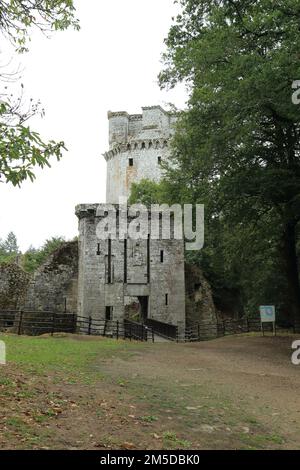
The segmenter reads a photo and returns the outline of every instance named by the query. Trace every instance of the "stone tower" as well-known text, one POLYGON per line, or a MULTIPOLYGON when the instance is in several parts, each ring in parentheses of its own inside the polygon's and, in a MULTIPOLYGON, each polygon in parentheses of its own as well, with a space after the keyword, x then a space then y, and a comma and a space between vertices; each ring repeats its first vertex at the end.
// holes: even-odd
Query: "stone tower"
MULTIPOLYGON (((132 182, 137 182, 144 178, 159 181, 162 175, 161 161, 168 158, 170 138, 175 118, 158 106, 143 108, 143 114, 131 115, 125 112, 109 113, 109 150, 105 155, 107 163, 107 200, 99 214, 99 204, 83 204, 76 207, 76 214, 79 220, 79 270, 78 293, 78 316, 89 317, 100 320, 123 320, 134 305, 138 309, 141 321, 149 319, 179 326, 180 335, 184 333, 185 325, 184 240, 178 240, 171 235, 170 239, 154 239, 150 233, 146 239, 118 239, 97 239, 97 227, 110 207, 115 207, 118 227, 120 214, 123 210, 119 205, 119 197, 128 198, 132 182)), ((151 218, 149 214, 149 228, 151 218)))
POLYGON ((109 126, 109 151, 104 154, 107 164, 107 184, 106 203, 119 203, 119 197, 128 198, 130 194, 130 187, 133 182, 138 182, 143 179, 148 179, 158 182, 162 177, 161 162, 169 157, 169 140, 173 133, 173 126, 176 120, 175 116, 168 113, 159 106, 142 107, 143 114, 138 114, 130 115, 126 112, 108 112, 109 126))

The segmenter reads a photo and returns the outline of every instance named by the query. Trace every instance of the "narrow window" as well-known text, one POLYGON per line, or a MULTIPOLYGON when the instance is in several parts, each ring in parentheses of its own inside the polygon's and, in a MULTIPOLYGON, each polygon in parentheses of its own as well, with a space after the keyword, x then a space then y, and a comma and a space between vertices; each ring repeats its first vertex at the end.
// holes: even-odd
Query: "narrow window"
POLYGON ((160 262, 163 263, 164 261, 164 252, 162 249, 160 252, 160 262))
POLYGON ((142 147, 140 148, 145 149, 146 147, 146 145, 144 141, 142 144, 142 147))
POLYGON ((129 166, 132 167, 133 165, 133 158, 129 158, 129 166))
POLYGON ((108 321, 112 320, 113 307, 111 306, 106 306, 106 310, 105 319, 108 321))
POLYGON ((162 157, 160 156, 158 156, 158 164, 160 165, 162 161, 162 157))
POLYGON ((97 246, 97 255, 99 256, 101 253, 100 247, 100 243, 98 243, 97 246))
POLYGON ((127 284, 127 239, 124 239, 124 283, 127 284))
POLYGON ((108 276, 107 283, 110 284, 112 283, 112 241, 110 237, 108 240, 108 276))
POLYGON ((165 294, 165 305, 168 306, 169 302, 168 294, 165 294))
POLYGON ((150 255, 150 234, 148 234, 147 243, 147 283, 150 284, 150 277, 151 273, 150 262, 151 264, 150 255))

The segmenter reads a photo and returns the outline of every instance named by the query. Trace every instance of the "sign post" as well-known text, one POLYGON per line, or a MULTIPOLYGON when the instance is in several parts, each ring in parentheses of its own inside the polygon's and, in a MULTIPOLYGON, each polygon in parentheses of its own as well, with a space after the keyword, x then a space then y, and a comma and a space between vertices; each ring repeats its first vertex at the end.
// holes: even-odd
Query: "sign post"
POLYGON ((273 335, 276 336, 276 315, 275 306, 260 306, 260 307, 261 329, 264 337, 264 324, 267 323, 272 323, 273 325, 273 335))

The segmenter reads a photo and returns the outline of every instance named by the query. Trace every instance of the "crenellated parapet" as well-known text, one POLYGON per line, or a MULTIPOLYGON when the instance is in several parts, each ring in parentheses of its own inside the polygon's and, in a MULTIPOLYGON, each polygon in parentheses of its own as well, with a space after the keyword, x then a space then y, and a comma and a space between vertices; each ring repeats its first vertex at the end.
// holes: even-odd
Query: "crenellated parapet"
POLYGON ((110 150, 104 153, 103 155, 106 160, 107 161, 122 153, 143 150, 149 150, 154 149, 158 150, 163 149, 167 149, 170 144, 170 139, 164 138, 159 139, 137 140, 132 140, 126 144, 117 144, 110 150))
POLYGON ((160 106, 142 107, 143 113, 141 114, 129 114, 125 111, 114 112, 110 111, 108 113, 109 127, 109 145, 111 151, 117 144, 127 144, 133 141, 141 141, 146 140, 150 141, 164 139, 168 139, 173 133, 174 124, 176 120, 176 116, 166 111, 160 106))

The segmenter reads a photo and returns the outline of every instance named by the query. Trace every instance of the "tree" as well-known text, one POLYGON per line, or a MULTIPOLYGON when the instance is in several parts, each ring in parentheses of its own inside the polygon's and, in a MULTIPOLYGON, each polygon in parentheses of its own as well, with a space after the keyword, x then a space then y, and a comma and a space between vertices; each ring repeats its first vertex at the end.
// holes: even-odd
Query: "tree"
POLYGON ((164 189, 162 184, 157 183, 147 179, 143 179, 138 183, 133 183, 131 187, 130 195, 129 200, 129 204, 133 204, 138 203, 144 204, 146 207, 150 208, 152 204, 162 203, 165 199, 164 189))
MULTIPOLYGON (((173 86, 180 81, 186 81, 190 91, 188 111, 182 114, 174 142, 173 155, 174 163, 168 171, 168 183, 179 182, 185 195, 188 187, 190 201, 207 203, 208 227, 218 219, 222 227, 233 227, 246 240, 252 234, 262 254, 264 245, 271 247, 267 251, 276 261, 278 279, 284 272, 285 292, 294 318, 300 318, 300 293, 297 245, 300 215, 300 109, 291 102, 292 82, 300 76, 299 60, 300 40, 300 0, 242 0, 180 0, 182 11, 175 20, 166 42, 168 49, 164 57, 166 66, 160 77, 161 86, 173 86)), ((267 269, 268 259, 264 255, 261 260, 263 270, 267 269)), ((227 228, 224 233, 233 242, 236 238, 227 228)))
MULTIPOLYGON (((25 108, 22 99, 22 95, 16 99, 12 96, 8 96, 6 88, 0 92, 0 178, 15 185, 19 185, 28 178, 33 181, 35 177, 34 170, 37 166, 43 168, 50 165, 49 160, 53 156, 59 160, 65 147, 63 142, 44 142, 38 133, 33 131, 25 124, 31 116, 39 112, 39 104, 31 104, 25 108)), ((30 31, 34 27, 45 33, 54 30, 63 30, 71 26, 78 30, 78 22, 75 16, 75 8, 72 0, 0 0, 0 31, 15 47, 18 52, 26 52, 28 43, 30 31)), ((0 77, 4 82, 8 78, 9 74, 2 72, 0 77)))
POLYGON ((2 245, 2 249, 8 254, 17 254, 19 253, 19 249, 16 235, 12 232, 10 232, 5 240, 2 245))
POLYGON ((27 46, 30 30, 33 26, 42 32, 46 32, 56 30, 64 30, 72 26, 79 30, 79 25, 78 21, 75 17, 75 9, 73 0, 0 0, 0 28, 2 33, 10 39, 20 52, 27 51, 27 46))
POLYGON ((20 252, 19 249, 16 234, 15 236, 14 232, 10 232, 7 237, 4 241, 0 240, 0 263, 8 263, 16 260, 16 259, 20 252))
POLYGON ((37 249, 31 246, 23 256, 23 266, 24 270, 31 273, 38 269, 54 251, 60 247, 65 243, 65 239, 62 237, 52 237, 45 242, 41 248, 37 249))

